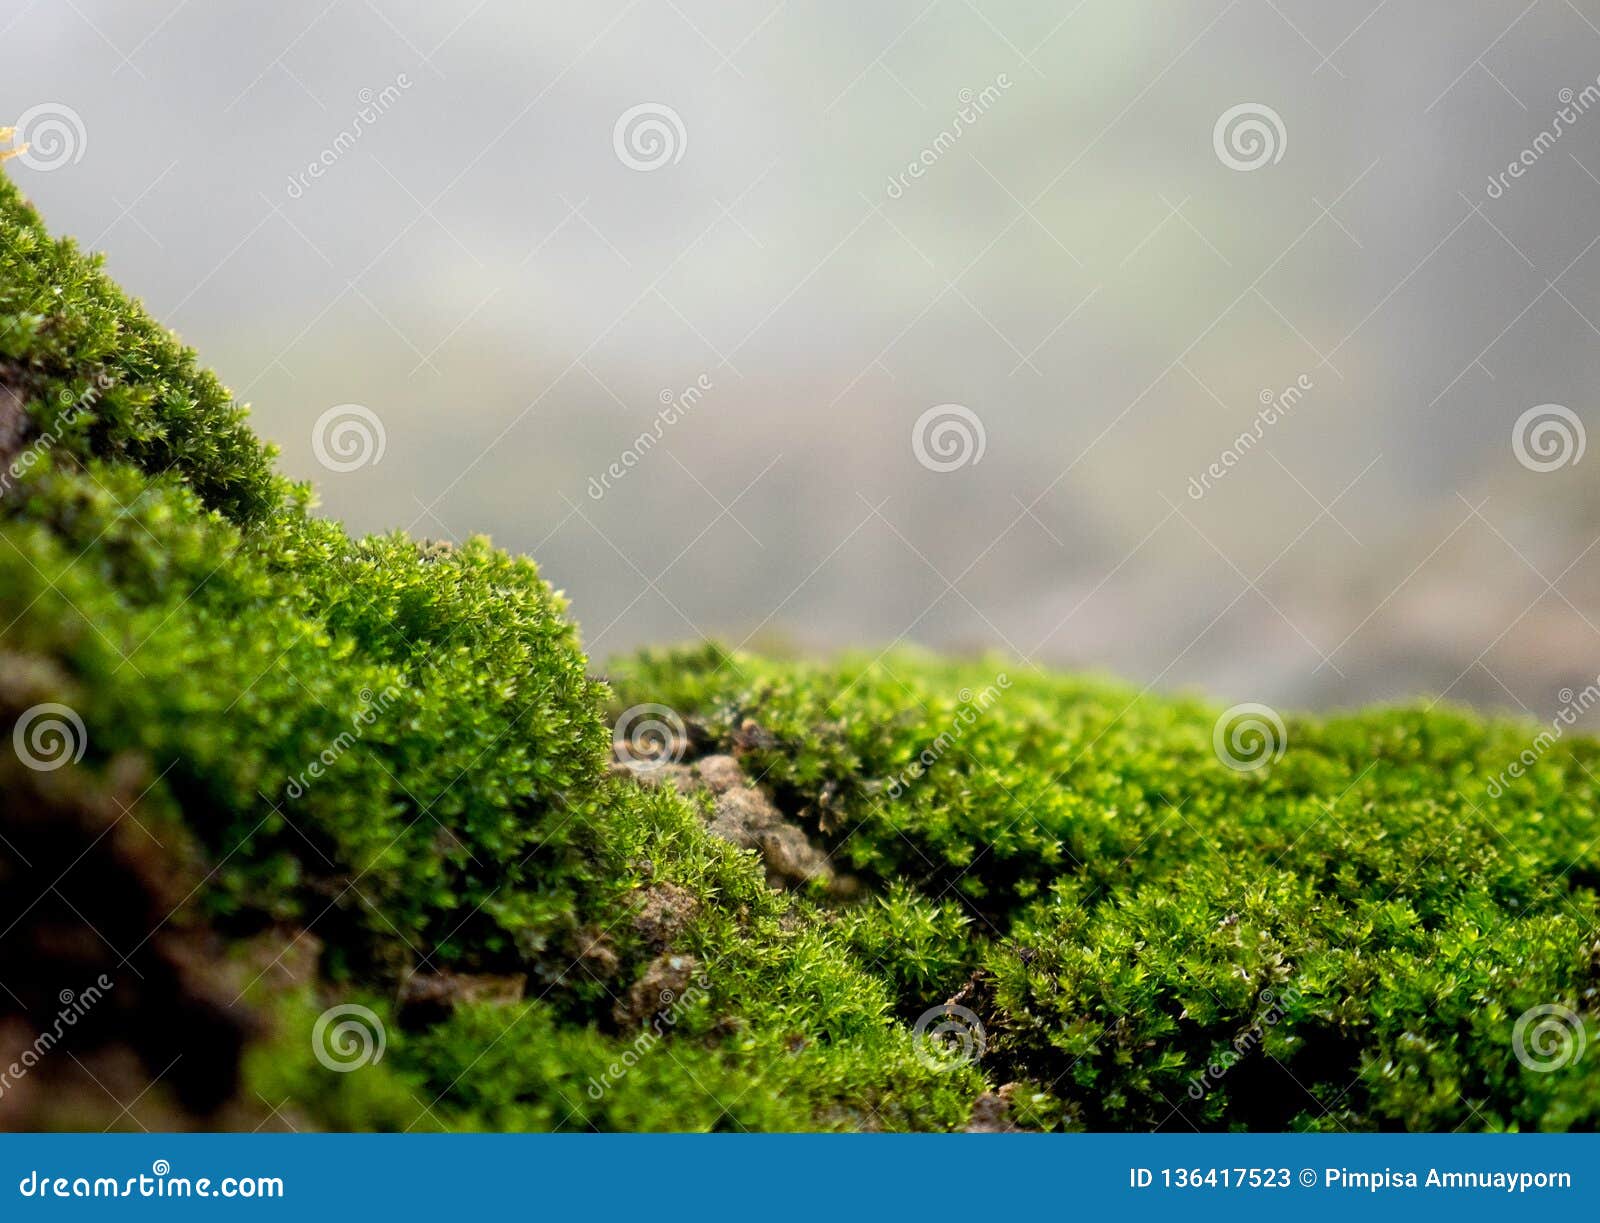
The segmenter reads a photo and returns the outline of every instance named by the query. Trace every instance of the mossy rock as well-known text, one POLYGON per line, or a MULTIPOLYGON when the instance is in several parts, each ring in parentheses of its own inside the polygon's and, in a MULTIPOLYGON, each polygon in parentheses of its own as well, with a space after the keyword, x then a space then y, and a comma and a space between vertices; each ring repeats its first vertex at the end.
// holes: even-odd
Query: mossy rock
POLYGON ((1288 720, 1281 756, 1242 772, 1218 759, 1215 707, 994 660, 949 661, 908 651, 825 663, 776 661, 709 648, 646 653, 595 679, 564 605, 530 562, 476 539, 456 548, 390 535, 359 539, 311 513, 310 490, 283 479, 227 389, 0 179, 0 721, 0 928, 0 1034, 19 1045, 53 1024, 62 992, 109 979, 67 1047, 0 1099, 0 1125, 133 1125, 82 1076, 129 1082, 148 1118, 170 1125, 489 1129, 959 1129, 977 1115, 987 1128, 1593 1128, 1600 1116, 1600 1078, 1577 1044, 1593 1035, 1600 838, 1593 740, 1564 734, 1508 783, 1498 781, 1535 732, 1443 707, 1288 720), (746 849, 712 834, 725 793, 703 782, 730 767, 770 805, 746 849), (775 824, 829 857, 827 878, 776 888, 757 842, 775 824), (613 723, 640 705, 679 730, 653 745, 674 761, 613 767, 613 723), (52 719, 65 752, 41 766, 16 747, 52 719))

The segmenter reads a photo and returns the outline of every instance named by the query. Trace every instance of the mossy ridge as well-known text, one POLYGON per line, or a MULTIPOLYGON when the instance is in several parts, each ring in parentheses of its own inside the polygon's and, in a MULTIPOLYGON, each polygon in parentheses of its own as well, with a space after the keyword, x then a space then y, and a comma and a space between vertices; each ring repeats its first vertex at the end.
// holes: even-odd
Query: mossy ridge
POLYGON ((643 653, 612 669, 619 703, 649 698, 674 708, 712 750, 733 750, 827 840, 835 857, 888 890, 884 898, 839 913, 840 932, 892 982, 903 1018, 961 991, 987 1029, 986 1075, 1032 1085, 1020 1094, 1046 1123, 1135 1130, 1189 1123, 1206 1128, 1587 1128, 1600 1121, 1600 1069, 1583 1060, 1551 1075, 1524 1068, 1511 1053, 1514 1023, 1526 1010, 1551 1003, 1573 1009, 1591 1039, 1600 977, 1600 917, 1593 888, 1600 846, 1596 742, 1574 735, 1550 745, 1519 781, 1497 796, 1489 782, 1526 749, 1537 729, 1440 707, 1289 720, 1283 758, 1254 771, 1222 764, 1211 741, 1220 711, 1201 701, 1143 698, 1117 684, 1043 673, 998 659, 953 662, 906 648, 824 664, 767 660, 696 647, 643 653))
MULTIPOLYGON (((477 541, 453 549, 389 535, 360 541, 308 514, 309 490, 282 480, 224 388, 0 181, 0 406, 7 475, 0 506, 0 712, 10 722, 40 700, 69 703, 90 730, 73 785, 131 807, 199 884, 168 922, 223 941, 242 965, 246 999, 276 1015, 276 1035, 248 1055, 244 1093, 331 1128, 958 1128, 981 1090, 1008 1082, 1012 1120, 1044 1127, 1224 1127, 1594 1128, 1600 1093, 1592 1061, 1541 1076, 1509 1056, 1511 1024, 1528 1007, 1561 1002, 1587 1017, 1595 1005, 1596 744, 1568 737, 1494 798, 1485 783, 1526 747, 1528 731, 1444 709, 1291 721, 1284 759, 1248 775, 1222 768, 1210 746, 1216 710, 1198 700, 1144 700, 1113 684, 1038 674, 1002 663, 952 662, 905 651, 833 664, 776 663, 710 649, 648 653, 616 668, 617 698, 590 678, 576 632, 536 568, 477 541), (773 893, 754 859, 707 835, 694 801, 607 776, 607 702, 669 704, 694 724, 696 741, 730 751, 868 887, 854 903, 773 893), (417 1031, 397 1021, 396 985, 415 970, 526 974, 523 1003, 472 1005, 417 1031), (386 1018, 388 1056, 354 1075, 326 1071, 305 1036, 323 1007, 354 999, 386 1018), (951 997, 979 1015, 988 1045, 980 1065, 941 1070, 918 1058, 910 1024, 951 997), (664 956, 692 967, 708 984, 664 1024, 618 1012, 664 956), (309 927, 322 944, 313 977, 283 988, 266 969, 309 927), (665 888, 687 901, 669 936, 640 917, 665 888), (1206 1071, 1244 1038, 1246 1054, 1213 1082, 1206 1071)), ((27 804, 62 771, 12 780, 10 799, 27 804)))
POLYGON ((212 373, 199 366, 195 356, 102 273, 100 256, 83 254, 71 239, 53 239, 17 188, 0 175, 0 385, 9 385, 23 397, 36 434, 50 434, 56 453, 121 459, 148 473, 176 472, 206 503, 241 524, 254 523, 288 499, 307 495, 273 471, 274 450, 248 430, 244 411, 212 373))
POLYGON ((69 773, 109 802, 129 803, 129 768, 141 779, 136 816, 196 882, 166 926, 204 931, 235 948, 247 1000, 277 1014, 277 1036, 249 1057, 244 1099, 271 1097, 310 1125, 572 1128, 956 1127, 982 1084, 975 1071, 944 1075, 922 1066, 880 983, 823 931, 806 903, 770 891, 754 861, 708 835, 689 800, 609 777, 603 688, 589 677, 576 630, 534 565, 474 539, 457 548, 388 536, 357 540, 308 513, 309 491, 282 480, 222 386, 100 274, 98 262, 49 237, 14 188, 0 179, 0 381, 13 408, 0 506, 0 712, 9 724, 42 700, 68 703, 88 729, 86 754, 69 773), (618 1014, 618 1000, 666 954, 701 967, 706 987, 653 1051, 591 1099, 588 1082, 631 1053, 652 1022, 618 1014), (424 1031, 406 1030, 391 1011, 395 991, 413 972, 522 974, 528 997, 514 1008, 471 1005, 424 1031), (387 1058, 348 1078, 322 1068, 306 1040, 312 1017, 338 997, 364 999, 389 1020, 387 1058), (284 990, 272 970, 311 931, 321 946, 315 981, 284 990), (688 914, 668 938, 635 918, 663 886, 686 898, 688 914))

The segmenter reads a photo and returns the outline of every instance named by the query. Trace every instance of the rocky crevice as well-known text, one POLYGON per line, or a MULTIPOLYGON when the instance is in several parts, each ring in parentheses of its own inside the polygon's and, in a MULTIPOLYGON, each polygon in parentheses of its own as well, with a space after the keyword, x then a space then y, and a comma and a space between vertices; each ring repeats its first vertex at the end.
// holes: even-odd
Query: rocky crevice
POLYGON ((736 756, 720 754, 707 755, 687 763, 676 759, 684 745, 675 744, 661 757, 641 760, 619 746, 614 771, 650 785, 670 784, 687 797, 708 793, 711 799, 707 827, 712 834, 740 848, 760 854, 770 887, 786 890, 818 884, 831 894, 841 896, 855 891, 855 880, 836 871, 826 850, 811 840, 800 823, 784 814, 765 791, 746 776, 736 756))

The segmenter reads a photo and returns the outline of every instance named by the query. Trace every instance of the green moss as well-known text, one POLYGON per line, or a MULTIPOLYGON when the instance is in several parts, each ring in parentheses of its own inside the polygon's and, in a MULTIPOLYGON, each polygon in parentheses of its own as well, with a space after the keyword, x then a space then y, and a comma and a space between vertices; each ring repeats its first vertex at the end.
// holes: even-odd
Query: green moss
POLYGON ((84 256, 70 240, 54 240, 15 187, 0 177, 0 380, 25 392, 27 410, 39 432, 56 437, 57 451, 120 459, 148 473, 176 471, 206 503, 240 523, 254 522, 297 491, 272 470, 272 450, 248 431, 244 413, 214 375, 198 366, 195 356, 101 273, 99 256, 84 256))
MULTIPOLYGON (((168 922, 207 933, 271 1028, 247 1054, 243 1100, 261 1099, 308 1124, 337 1128, 809 1129, 960 1128, 983 1091, 1005 1088, 1012 1121, 1040 1127, 1593 1128, 1600 1119, 1594 1060, 1543 1073, 1512 1056, 1512 1030, 1531 1008, 1561 1005, 1594 1037, 1600 747, 1565 735, 1513 781, 1497 781, 1533 732, 1442 708, 1289 720, 1283 757, 1253 772, 1226 768, 1212 745, 1218 709, 999 661, 948 661, 908 651, 823 664, 733 656, 714 648, 647 653, 594 680, 564 606, 532 564, 474 540, 456 549, 391 535, 358 540, 308 512, 309 493, 280 478, 225 389, 69 244, 52 241, 12 187, 0 179, 0 412, 22 413, 23 437, 7 445, 0 507, 0 714, 7 726, 40 701, 68 704, 87 729, 84 758, 58 775, 0 768, 7 820, 47 807, 52 777, 71 777, 84 794, 122 795, 137 763, 139 815, 193 885, 168 922), (707 803, 609 773, 609 723, 626 706, 665 703, 688 723, 693 752, 730 752, 846 876, 800 896, 772 890, 760 861, 707 832, 707 803), (348 1075, 323 1064, 310 1035, 332 1004, 366 1006, 386 1035, 384 1057, 348 1075), (522 982, 520 1001, 472 1000, 424 1021, 402 1014, 407 983, 420 974, 522 982), (933 1032, 949 1023, 979 1058, 942 1058, 933 1032), (309 947, 311 968, 284 981, 283 962, 309 947)), ((29 880, 0 837, 0 876, 29 880)))
POLYGON ((954 663, 903 650, 826 665, 769 661, 702 648, 643 654, 612 675, 622 702, 652 697, 696 724, 717 750, 734 750, 811 821, 818 837, 886 894, 840 916, 842 933, 895 986, 903 1015, 940 1001, 965 972, 975 973, 968 999, 988 1032, 988 1078, 1031 1083, 1034 1114, 1092 1128, 1591 1128, 1600 1116, 1600 1069, 1582 1059, 1553 1073, 1525 1067, 1512 1053, 1516 1020, 1535 1006, 1564 1006, 1590 1039, 1600 967, 1595 891, 1600 841, 1596 743, 1585 736, 1557 738, 1509 789, 1495 783, 1538 732, 1445 709, 1394 709, 1327 719, 1288 719, 1282 758, 1247 772, 1227 767, 1212 744, 1220 710, 1200 702, 1139 697, 1131 690, 994 661, 954 663))

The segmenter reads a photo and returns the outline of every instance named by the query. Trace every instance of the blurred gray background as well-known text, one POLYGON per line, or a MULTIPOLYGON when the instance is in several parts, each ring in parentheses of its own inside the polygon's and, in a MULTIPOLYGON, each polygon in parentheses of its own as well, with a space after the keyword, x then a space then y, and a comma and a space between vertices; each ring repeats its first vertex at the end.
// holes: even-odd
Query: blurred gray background
POLYGON ((1600 415, 1600 94, 1600 0, 1325 4, 1313 0, 827 3, 648 0, 586 4, 365 0, 3 0, 0 7, 0 124, 30 113, 37 153, 7 168, 58 231, 106 252, 108 270, 215 365, 295 476, 316 480, 324 509, 352 527, 457 539, 477 532, 530 554, 570 597, 595 655, 703 636, 820 648, 913 641, 944 649, 987 648, 1223 698, 1322 707, 1425 693, 1546 717, 1600 671, 1600 453, 1575 461, 1580 431, 1600 415), (312 441, 331 408, 361 404, 384 433, 351 470, 328 470, 312 441), (1207 488, 1190 485, 1297 380, 1304 395, 1207 488), (912 433, 927 411, 947 403, 967 409, 954 450, 920 463, 912 433), (664 399, 709 386, 609 487, 592 483, 659 422, 664 399), (1527 438, 1536 462, 1520 462, 1513 436, 1525 412, 1553 403, 1566 434, 1527 438), (1272 114, 1255 133, 1215 125, 1240 103, 1272 114), (617 122, 641 104, 666 117, 654 129, 617 122))

